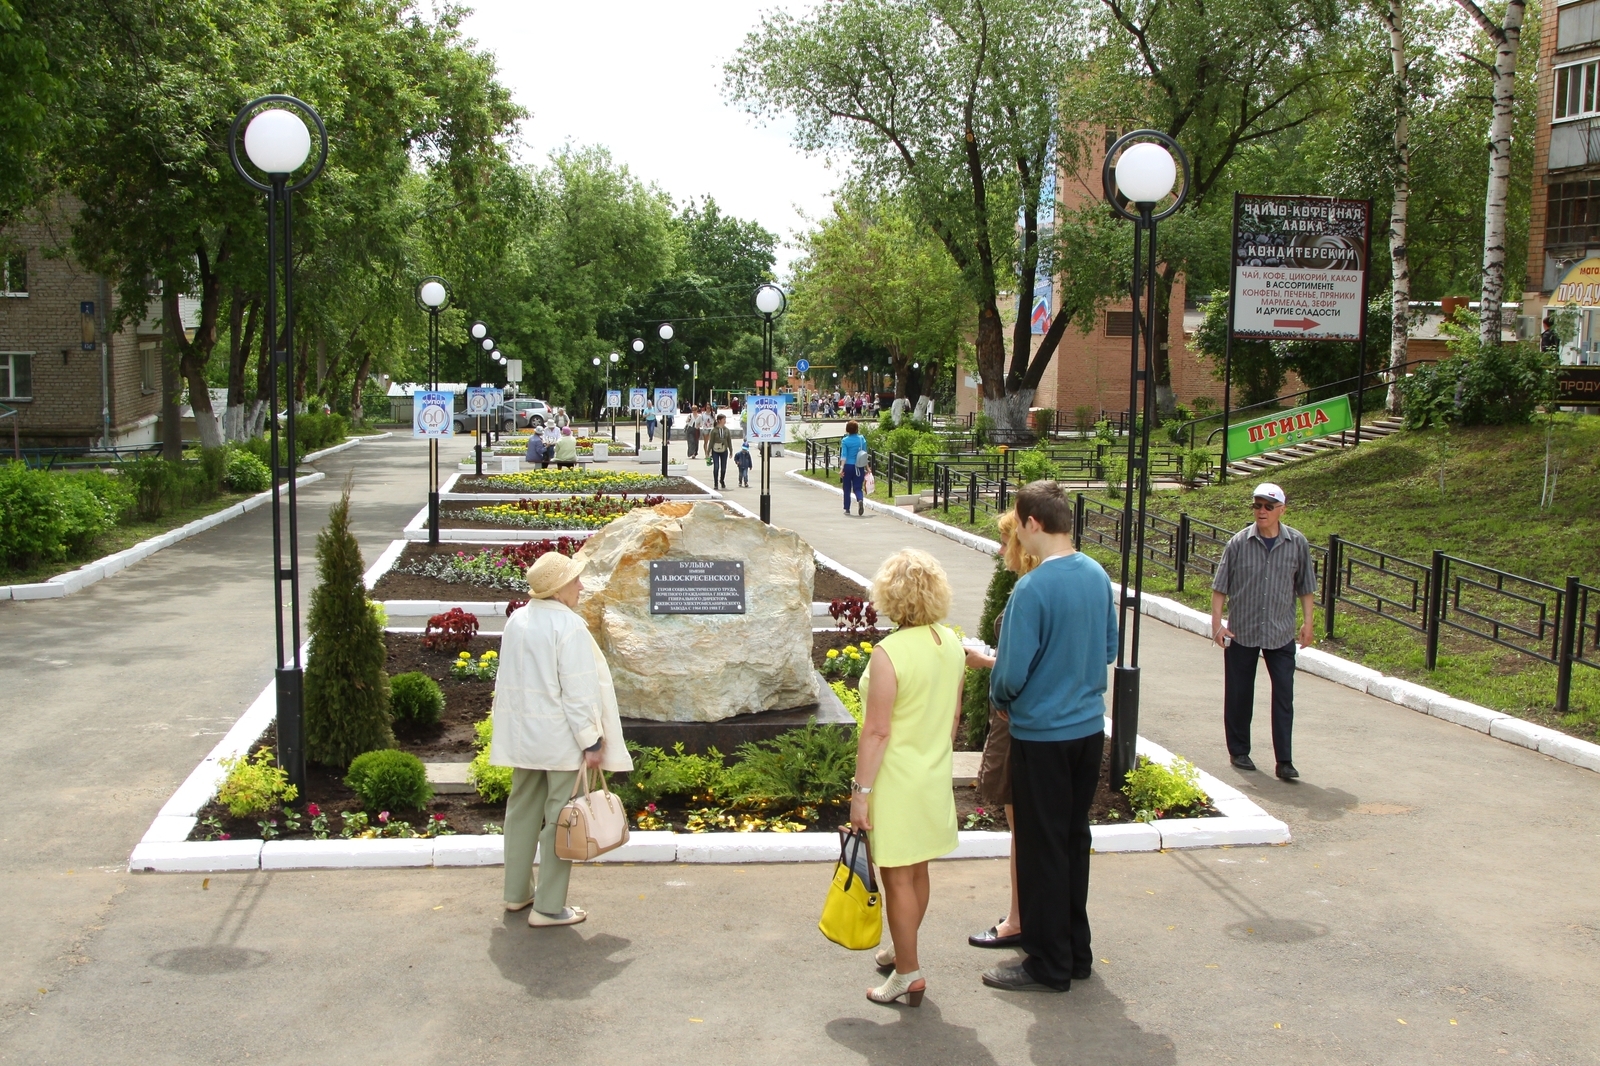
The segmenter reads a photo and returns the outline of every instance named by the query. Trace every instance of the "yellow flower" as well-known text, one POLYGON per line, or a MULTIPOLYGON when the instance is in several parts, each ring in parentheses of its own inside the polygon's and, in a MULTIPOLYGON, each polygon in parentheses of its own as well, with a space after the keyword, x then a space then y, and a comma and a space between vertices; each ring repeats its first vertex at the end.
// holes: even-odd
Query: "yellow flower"
POLYGON ((839 653, 837 649, 829 649, 826 653, 826 659, 834 659, 838 657, 839 653))
POLYGON ((471 658, 469 651, 461 651, 458 656, 458 659, 467 660, 471 658))
POLYGON ((866 653, 870 653, 873 647, 871 643, 863 641, 859 646, 862 652, 866 653))

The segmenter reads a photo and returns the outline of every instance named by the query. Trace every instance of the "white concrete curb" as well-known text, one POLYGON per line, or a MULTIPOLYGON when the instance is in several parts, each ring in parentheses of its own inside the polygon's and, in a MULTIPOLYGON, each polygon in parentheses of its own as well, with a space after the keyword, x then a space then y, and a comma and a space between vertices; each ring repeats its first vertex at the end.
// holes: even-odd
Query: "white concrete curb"
MULTIPOLYGON (((90 562, 77 569, 51 578, 45 582, 0 586, 0 600, 31 600, 60 598, 113 575, 160 550, 240 516, 270 502, 271 489, 241 502, 141 542, 131 547, 90 562)), ((318 472, 296 478, 296 487, 303 487, 327 477, 324 473, 318 472)))
MULTIPOLYGON (((541 529, 506 527, 502 529, 439 529, 440 542, 458 542, 491 544, 500 543, 514 543, 536 539, 556 539, 562 536, 575 539, 586 539, 597 531, 592 529, 541 529)), ((427 508, 425 504, 414 517, 403 529, 404 538, 409 541, 428 541, 427 508)))
POLYGON ((384 433, 361 437, 349 437, 340 444, 308 454, 301 459, 302 464, 311 463, 353 448, 366 441, 383 439, 390 436, 389 431, 384 433))
MULTIPOLYGON (((910 511, 871 500, 862 500, 865 507, 879 513, 887 514, 909 524, 938 534, 970 548, 995 556, 1000 548, 997 542, 940 522, 925 518, 910 511)), ((808 477, 798 470, 785 471, 785 476, 798 482, 831 492, 839 491, 835 487, 808 477)))

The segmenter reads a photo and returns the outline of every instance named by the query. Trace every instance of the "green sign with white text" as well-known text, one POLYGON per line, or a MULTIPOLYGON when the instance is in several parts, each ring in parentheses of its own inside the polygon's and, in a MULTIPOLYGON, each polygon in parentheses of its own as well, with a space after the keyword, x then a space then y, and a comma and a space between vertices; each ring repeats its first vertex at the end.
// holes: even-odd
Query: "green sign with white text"
POLYGON ((1354 428, 1354 421, 1348 397, 1342 395, 1320 403, 1313 404, 1228 426, 1228 457, 1231 461, 1354 428))

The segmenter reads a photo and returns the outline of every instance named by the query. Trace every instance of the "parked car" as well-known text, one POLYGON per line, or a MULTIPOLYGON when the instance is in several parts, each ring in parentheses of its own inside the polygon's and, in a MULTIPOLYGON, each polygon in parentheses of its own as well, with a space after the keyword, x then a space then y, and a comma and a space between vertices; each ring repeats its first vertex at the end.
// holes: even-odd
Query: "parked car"
MULTIPOLYGON (((517 399, 503 403, 496 408, 493 417, 502 433, 508 433, 518 429, 539 428, 544 425, 550 409, 546 402, 538 399, 517 399)), ((476 432, 477 418, 461 410, 454 415, 455 433, 464 435, 476 432)))

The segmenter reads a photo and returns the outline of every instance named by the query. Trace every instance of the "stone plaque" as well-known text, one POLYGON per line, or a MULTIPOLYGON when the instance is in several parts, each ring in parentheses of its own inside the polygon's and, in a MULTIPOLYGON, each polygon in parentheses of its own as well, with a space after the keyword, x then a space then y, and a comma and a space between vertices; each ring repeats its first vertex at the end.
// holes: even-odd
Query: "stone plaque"
POLYGON ((653 560, 650 564, 650 611, 652 615, 669 614, 745 614, 745 578, 743 561, 690 559, 653 560))

